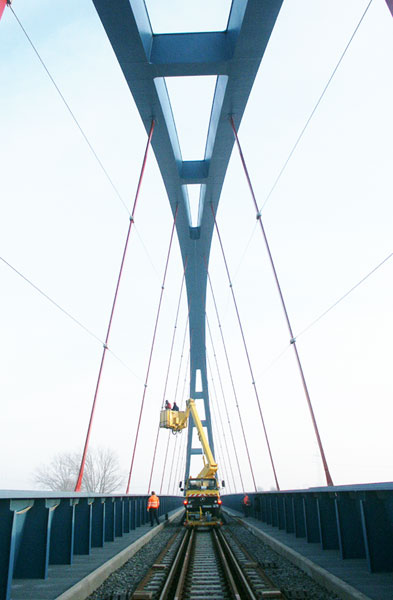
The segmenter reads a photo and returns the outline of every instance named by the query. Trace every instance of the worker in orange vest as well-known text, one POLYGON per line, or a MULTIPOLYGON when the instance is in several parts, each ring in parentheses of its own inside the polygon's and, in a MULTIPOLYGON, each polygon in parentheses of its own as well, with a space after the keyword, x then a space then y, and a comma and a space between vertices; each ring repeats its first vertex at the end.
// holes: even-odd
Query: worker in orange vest
POLYGON ((151 527, 153 527, 154 521, 155 520, 158 526, 159 522, 158 515, 158 511, 160 503, 158 496, 156 496, 154 491, 152 491, 150 498, 149 496, 147 507, 147 511, 149 512, 150 518, 151 527))
POLYGON ((248 495, 246 494, 243 499, 242 501, 244 513, 244 516, 247 517, 249 516, 250 506, 251 508, 251 502, 248 495))

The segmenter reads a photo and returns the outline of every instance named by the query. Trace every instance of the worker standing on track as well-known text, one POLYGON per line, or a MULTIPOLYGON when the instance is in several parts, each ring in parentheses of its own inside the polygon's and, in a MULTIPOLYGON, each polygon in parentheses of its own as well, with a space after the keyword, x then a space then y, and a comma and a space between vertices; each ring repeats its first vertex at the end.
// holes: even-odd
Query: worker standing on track
POLYGON ((248 495, 246 494, 243 499, 242 502, 244 512, 244 516, 247 517, 249 516, 250 512, 251 502, 248 495))
POLYGON ((154 491, 152 491, 150 498, 149 496, 147 507, 147 511, 149 512, 150 518, 151 528, 154 524, 154 520, 155 520, 158 526, 159 522, 158 515, 158 510, 160 503, 158 496, 156 496, 154 491))

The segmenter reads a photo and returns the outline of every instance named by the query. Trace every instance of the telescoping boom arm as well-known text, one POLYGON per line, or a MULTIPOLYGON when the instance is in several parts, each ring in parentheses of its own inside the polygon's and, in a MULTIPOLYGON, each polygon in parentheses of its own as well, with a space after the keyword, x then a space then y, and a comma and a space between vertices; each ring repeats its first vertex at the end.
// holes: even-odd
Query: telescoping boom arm
POLYGON ((173 432, 178 432, 187 427, 189 416, 191 412, 194 423, 198 433, 198 436, 202 446, 203 452, 204 467, 197 477, 200 478, 211 478, 215 477, 218 467, 211 450, 204 430, 195 405, 195 400, 189 399, 186 404, 187 406, 186 411, 181 411, 165 410, 161 411, 160 420, 160 427, 172 429, 173 432))

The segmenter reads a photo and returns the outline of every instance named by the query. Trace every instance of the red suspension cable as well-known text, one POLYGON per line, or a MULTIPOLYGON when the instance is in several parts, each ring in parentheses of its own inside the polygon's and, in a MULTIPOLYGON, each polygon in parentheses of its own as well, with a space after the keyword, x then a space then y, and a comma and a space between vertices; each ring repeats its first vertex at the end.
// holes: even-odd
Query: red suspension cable
POLYGON ((152 120, 149 133, 143 160, 132 211, 130 219, 124 248, 118 277, 112 306, 103 349, 95 391, 91 412, 86 438, 82 458, 78 477, 75 489, 78 493, 81 489, 86 459, 96 404, 106 353, 108 349, 108 344, 118 293, 127 251, 132 225, 134 221, 134 216, 143 177, 145 170, 147 160, 148 152, 150 146, 155 124, 155 120, 152 120))
MULTIPOLYGON (((164 388, 161 410, 163 409, 165 400, 168 381, 169 375, 173 352, 174 344, 176 335, 178 318, 179 314, 181 301, 183 290, 187 265, 187 257, 186 257, 183 274, 177 309, 175 320, 174 330, 172 338, 168 364, 165 383, 164 388)), ((154 469, 156 455, 159 436, 160 430, 160 426, 158 426, 157 431, 150 475, 147 493, 149 493, 154 469)), ((166 461, 165 459, 164 464, 165 468, 166 461)), ((160 492, 161 495, 161 489, 160 492)))
POLYGON ((129 492, 130 485, 134 462, 136 449, 138 440, 141 421, 144 405, 150 370, 152 358, 155 342, 158 324, 162 301, 169 261, 172 246, 178 211, 178 204, 176 207, 173 224, 171 232, 170 241, 166 262, 158 307, 152 342, 149 358, 143 393, 141 403, 134 445, 131 462, 126 492, 127 495, 129 492))
POLYGON ((215 215, 213 206, 211 204, 211 209, 213 214, 216 231, 221 249, 226 270, 233 300, 237 317, 242 338, 247 359, 251 376, 260 416, 264 433, 271 464, 277 489, 280 490, 272 454, 268 437, 258 393, 248 350, 236 300, 228 266, 222 242, 215 215))
POLYGON ((256 216, 259 221, 261 229, 274 277, 290 336, 290 342, 293 346, 308 406, 316 437, 325 474, 327 485, 332 486, 334 485, 330 474, 322 443, 319 432, 306 382, 302 366, 296 345, 296 340, 293 333, 289 317, 274 263, 259 209, 257 203, 253 188, 240 144, 237 132, 234 123, 232 116, 230 120, 241 160, 248 184, 256 211, 256 216))

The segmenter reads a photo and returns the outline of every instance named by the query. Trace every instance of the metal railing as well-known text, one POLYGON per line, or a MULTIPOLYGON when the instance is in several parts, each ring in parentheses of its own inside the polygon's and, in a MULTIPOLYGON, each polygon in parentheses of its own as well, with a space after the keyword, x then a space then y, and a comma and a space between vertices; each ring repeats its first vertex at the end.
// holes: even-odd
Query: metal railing
MULTIPOLYGON (((99 548, 121 536, 147 523, 149 516, 147 510, 147 496, 96 495, 98 494, 16 491, 0 491, 0 600, 9 600, 13 578, 47 579, 49 565, 72 565, 74 555, 89 555, 93 548, 99 548)), ((182 505, 183 498, 179 496, 160 497, 159 515, 163 515, 182 505)))
MULTIPOLYGON (((366 559, 368 568, 371 573, 393 571, 393 483, 382 483, 316 488, 275 492, 248 493, 251 502, 250 515, 263 522, 301 538, 305 538, 310 543, 319 543, 323 550, 338 549, 341 559, 358 558, 366 559)), ((239 511, 243 510, 242 501, 244 494, 222 495, 223 506, 239 511)))

